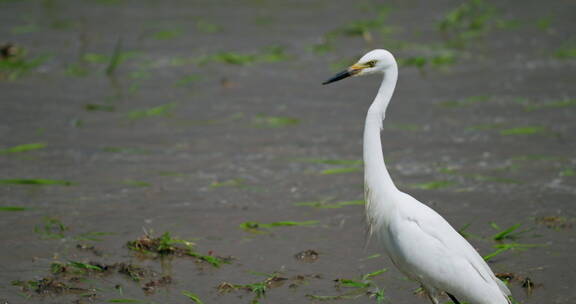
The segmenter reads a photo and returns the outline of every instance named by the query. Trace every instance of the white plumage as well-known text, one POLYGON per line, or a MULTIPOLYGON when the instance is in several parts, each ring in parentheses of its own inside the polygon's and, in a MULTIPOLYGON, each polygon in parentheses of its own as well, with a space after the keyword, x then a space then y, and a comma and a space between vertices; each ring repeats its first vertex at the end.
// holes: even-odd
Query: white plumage
POLYGON ((510 292, 504 283, 499 280, 476 250, 441 216, 432 209, 405 193, 396 188, 386 168, 383 155, 380 134, 386 110, 394 91, 398 74, 398 69, 396 61, 391 53, 385 50, 379 49, 367 53, 355 64, 324 83, 330 83, 351 76, 373 74, 383 74, 384 78, 377 94, 367 113, 364 134, 364 164, 366 211, 369 233, 376 235, 383 244, 387 254, 398 269, 411 279, 418 281, 427 292, 431 301, 435 304, 439 304, 443 293, 450 295, 453 300, 473 304, 510 304, 510 292))

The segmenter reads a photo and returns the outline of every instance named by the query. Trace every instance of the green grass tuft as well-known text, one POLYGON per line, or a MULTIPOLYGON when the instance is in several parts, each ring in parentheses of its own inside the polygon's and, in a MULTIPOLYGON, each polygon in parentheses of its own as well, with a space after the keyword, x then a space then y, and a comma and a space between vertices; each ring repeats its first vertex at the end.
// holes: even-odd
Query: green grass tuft
POLYGON ((362 171, 362 168, 360 167, 343 167, 345 168, 340 168, 326 169, 321 171, 320 174, 323 175, 341 174, 348 173, 358 172, 362 171))
POLYGON ((360 166, 363 164, 363 160, 355 160, 335 159, 331 159, 311 158, 300 158, 295 160, 295 161, 312 163, 320 164, 333 165, 356 166, 360 166))
POLYGON ((196 22, 196 28, 200 31, 204 33, 208 33, 210 34, 217 33, 222 31, 222 27, 221 26, 207 21, 203 19, 201 19, 196 22))
POLYGON ((87 111, 96 111, 111 112, 115 111, 115 106, 111 105, 93 104, 87 104, 83 107, 87 111))
POLYGON ((60 220, 56 218, 46 217, 44 220, 44 226, 35 226, 34 231, 35 233, 40 234, 43 238, 48 239, 62 239, 65 237, 64 232, 69 230, 68 226, 64 225, 60 220))
POLYGON ((32 58, 28 59, 24 58, 24 55, 17 55, 16 57, 4 60, 0 60, 0 80, 4 79, 9 80, 15 80, 20 77, 30 72, 38 67, 48 60, 49 56, 45 55, 32 58))
POLYGON ((300 123, 300 119, 290 117, 272 116, 268 116, 260 114, 256 115, 252 121, 253 125, 263 128, 276 128, 297 125, 300 123))
POLYGON ((42 186, 47 185, 54 185, 69 186, 73 185, 73 183, 69 181, 62 180, 42 179, 2 179, 4 180, 0 180, 0 184, 8 184, 29 185, 38 185, 42 186))
POLYGON ((565 177, 567 177, 576 176, 576 170, 571 168, 565 168, 567 169, 563 169, 560 173, 560 176, 565 177))
POLYGON ((296 206, 303 206, 319 208, 331 209, 336 208, 341 208, 346 206, 365 205, 365 201, 363 200, 354 200, 350 201, 343 201, 332 203, 328 203, 324 201, 304 202, 300 202, 293 204, 296 206))
POLYGON ((576 58, 576 42, 572 41, 568 43, 562 46, 562 47, 555 51, 554 56, 555 57, 559 59, 565 60, 574 59, 576 58))
POLYGON ((182 294, 192 301, 193 302, 197 304, 203 304, 203 303, 198 296, 191 292, 187 291, 182 291, 182 294))
POLYGON ((432 190, 441 189, 453 186, 455 185, 455 182, 451 181, 441 180, 443 181, 435 181, 424 183, 412 184, 411 187, 414 188, 426 190, 432 190))
POLYGON ((210 185, 210 187, 214 188, 227 187, 241 187, 245 186, 245 180, 241 178, 234 178, 236 179, 232 179, 220 182, 212 182, 210 185))
POLYGON ((177 38, 183 35, 183 31, 179 29, 166 29, 162 30, 159 30, 153 33, 152 37, 157 40, 168 40, 177 38))
POLYGON ((134 180, 127 179, 129 180, 124 180, 123 183, 124 184, 131 186, 138 187, 149 187, 153 185, 147 182, 134 180))
POLYGON ((452 100, 444 101, 437 104, 444 107, 453 108, 464 107, 479 103, 486 102, 490 99, 486 96, 472 96, 462 99, 456 100, 452 100))
POLYGON ((188 75, 181 78, 176 82, 176 86, 180 87, 184 87, 188 86, 193 83, 197 82, 202 79, 202 76, 197 74, 190 74, 192 75, 188 75))
POLYGON ((0 206, 0 211, 8 212, 25 211, 29 209, 30 208, 25 207, 15 206, 0 206))
POLYGON ((163 116, 169 114, 172 109, 176 107, 176 102, 171 102, 173 103, 170 103, 154 107, 142 110, 138 110, 129 112, 128 114, 128 118, 133 120, 151 117, 158 116, 163 116))
POLYGON ((518 127, 506 129, 500 131, 500 134, 504 136, 517 135, 532 135, 545 133, 547 131, 545 127, 539 126, 526 126, 522 127, 518 127))
POLYGON ((45 148, 47 145, 44 143, 31 143, 29 144, 24 144, 11 147, 3 149, 0 149, 0 154, 4 154, 19 153, 24 152, 41 149, 45 148))
POLYGON ((278 227, 284 227, 305 226, 309 226, 318 224, 318 221, 314 220, 304 221, 300 222, 294 221, 283 221, 268 223, 261 223, 250 221, 240 224, 240 228, 246 231, 255 232, 261 231, 261 229, 268 229, 278 227))
POLYGON ((543 109, 554 108, 562 108, 576 106, 576 99, 566 99, 562 100, 556 101, 542 103, 538 104, 528 104, 524 106, 525 111, 530 111, 543 109))
POLYGON ((516 231, 522 224, 518 223, 518 224, 513 225, 508 228, 503 230, 492 236, 492 239, 496 241, 501 241, 505 239, 515 239, 522 233, 528 231, 526 230, 525 230, 517 232, 516 231))

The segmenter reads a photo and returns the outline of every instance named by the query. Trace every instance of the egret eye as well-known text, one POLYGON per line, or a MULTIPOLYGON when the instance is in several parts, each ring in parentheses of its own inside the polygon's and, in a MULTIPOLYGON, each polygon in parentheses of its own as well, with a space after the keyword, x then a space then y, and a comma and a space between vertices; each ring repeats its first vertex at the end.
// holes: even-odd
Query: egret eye
POLYGON ((377 62, 376 60, 373 60, 366 62, 366 66, 370 67, 371 68, 375 66, 377 62))

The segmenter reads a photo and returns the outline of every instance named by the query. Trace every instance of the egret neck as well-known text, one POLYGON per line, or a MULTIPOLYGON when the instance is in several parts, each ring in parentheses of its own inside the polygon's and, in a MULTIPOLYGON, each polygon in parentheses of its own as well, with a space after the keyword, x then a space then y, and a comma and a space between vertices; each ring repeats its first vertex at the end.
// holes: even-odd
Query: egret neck
MULTIPOLYGON (((379 213, 381 212, 385 213, 392 205, 396 200, 394 199, 400 192, 393 182, 385 164, 383 154, 380 134, 386 110, 393 94, 396 85, 398 74, 398 68, 395 62, 386 71, 377 95, 369 108, 366 119, 363 140, 363 151, 365 186, 365 197, 367 201, 367 208, 379 213)), ((370 226, 377 223, 372 222, 372 219, 368 219, 370 226)))

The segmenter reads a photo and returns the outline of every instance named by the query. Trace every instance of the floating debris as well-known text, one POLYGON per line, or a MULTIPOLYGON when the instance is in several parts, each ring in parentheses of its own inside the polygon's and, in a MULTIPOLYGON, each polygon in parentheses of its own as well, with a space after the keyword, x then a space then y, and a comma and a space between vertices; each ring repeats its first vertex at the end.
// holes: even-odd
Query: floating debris
POLYGON ((166 232, 159 237, 155 238, 148 234, 145 235, 134 241, 129 241, 126 246, 131 250, 146 253, 150 253, 156 255, 170 255, 183 256, 187 255, 193 245, 193 243, 189 241, 171 237, 170 232, 166 232), (183 245, 184 247, 178 246, 183 245))
POLYGON ((183 257, 187 256, 196 258, 196 262, 202 262, 207 263, 215 267, 219 267, 224 264, 229 264, 232 262, 233 258, 229 256, 227 257, 216 256, 211 254, 207 255, 203 255, 194 251, 193 248, 194 243, 186 240, 178 239, 171 237, 170 233, 166 232, 162 236, 155 238, 147 234, 134 241, 129 241, 126 246, 131 250, 136 251, 155 258, 163 256, 174 256, 183 257))
POLYGON ((504 273, 495 273, 496 277, 502 280, 510 283, 515 282, 519 284, 526 292, 529 295, 531 295, 536 287, 541 286, 541 284, 535 284, 530 277, 526 277, 510 272, 506 272, 504 273))
POLYGON ((154 276, 155 274, 153 271, 137 265, 124 263, 119 263, 114 265, 118 269, 118 273, 126 275, 132 280, 138 282, 144 278, 150 276, 154 276))
POLYGON ((69 293, 95 294, 95 289, 90 289, 71 286, 62 281, 55 278, 50 277, 37 280, 24 281, 18 280, 12 281, 12 285, 20 287, 22 291, 28 293, 32 292, 41 295, 58 295, 62 294, 69 293))
POLYGON ((273 274, 268 276, 265 280, 259 282, 248 284, 234 284, 226 282, 223 282, 218 285, 216 289, 221 293, 226 293, 238 290, 244 290, 253 293, 254 297, 251 303, 257 303, 257 300, 263 298, 268 290, 268 289, 278 287, 283 285, 287 278, 281 277, 276 274, 273 274))
POLYGON ((311 263, 317 261, 319 257, 319 253, 314 250, 310 249, 303 251, 296 254, 293 256, 299 261, 311 263))
POLYGON ((161 278, 147 282, 142 288, 147 295, 155 293, 158 288, 161 288, 166 286, 172 283, 172 277, 170 276, 162 276, 161 278))
POLYGON ((536 223, 543 225, 550 229, 556 229, 554 230, 565 229, 571 229, 573 226, 574 220, 571 220, 566 217, 558 216, 542 216, 544 217, 539 217, 535 219, 536 223))
POLYGON ((92 245, 82 244, 77 244, 76 247, 79 250, 91 252, 95 255, 98 256, 102 256, 102 252, 92 245))

